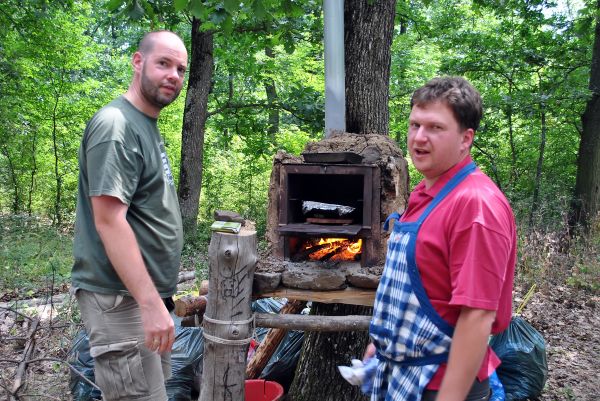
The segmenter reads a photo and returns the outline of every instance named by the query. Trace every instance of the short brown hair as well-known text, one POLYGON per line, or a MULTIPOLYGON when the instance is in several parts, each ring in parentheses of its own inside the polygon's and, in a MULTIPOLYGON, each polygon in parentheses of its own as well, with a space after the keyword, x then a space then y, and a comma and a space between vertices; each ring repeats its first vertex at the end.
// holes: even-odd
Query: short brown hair
POLYGON ((411 108, 416 105, 421 106, 435 102, 441 102, 446 104, 451 108, 456 119, 460 126, 464 129, 472 128, 475 132, 477 130, 483 113, 480 93, 464 78, 456 76, 449 77, 438 77, 431 80, 414 92, 411 98, 411 108))

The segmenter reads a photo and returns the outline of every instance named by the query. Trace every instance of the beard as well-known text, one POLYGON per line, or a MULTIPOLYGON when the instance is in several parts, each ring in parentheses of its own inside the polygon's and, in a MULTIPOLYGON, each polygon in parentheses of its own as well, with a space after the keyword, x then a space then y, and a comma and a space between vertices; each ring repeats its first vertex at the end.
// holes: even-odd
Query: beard
POLYGON ((175 91, 170 95, 165 95, 160 92, 160 86, 153 82, 147 77, 145 63, 142 70, 141 79, 141 93, 148 102, 161 109, 167 106, 173 102, 178 96, 182 88, 175 87, 175 91))

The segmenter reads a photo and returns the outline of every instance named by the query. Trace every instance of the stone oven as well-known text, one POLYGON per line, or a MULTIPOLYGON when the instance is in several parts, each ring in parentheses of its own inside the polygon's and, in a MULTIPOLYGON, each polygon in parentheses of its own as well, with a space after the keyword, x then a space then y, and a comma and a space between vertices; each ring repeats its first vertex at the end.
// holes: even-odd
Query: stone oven
POLYGON ((300 158, 280 151, 275 157, 270 183, 266 235, 269 246, 267 254, 259 260, 257 267, 257 278, 266 273, 281 273, 281 283, 277 280, 265 285, 315 290, 344 289, 347 285, 366 288, 375 288, 377 278, 364 280, 365 276, 380 273, 385 258, 387 233, 382 233, 382 225, 388 215, 395 211, 403 211, 406 204, 408 191, 408 177, 406 161, 396 143, 389 137, 375 134, 359 135, 347 133, 335 133, 327 139, 317 142, 309 143, 300 158))

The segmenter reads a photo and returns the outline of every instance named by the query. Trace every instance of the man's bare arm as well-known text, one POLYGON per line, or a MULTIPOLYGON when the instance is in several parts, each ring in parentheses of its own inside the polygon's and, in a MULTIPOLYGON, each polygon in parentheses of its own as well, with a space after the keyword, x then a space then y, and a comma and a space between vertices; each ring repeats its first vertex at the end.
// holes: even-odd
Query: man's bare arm
POLYGON ((174 340, 174 324, 146 268, 134 233, 126 218, 128 206, 122 203, 118 198, 109 196, 93 196, 91 200, 94 216, 95 227, 101 239, 108 257, 120 278, 129 292, 139 305, 145 337, 145 344, 148 348, 161 352, 170 351, 174 340))
POLYGON ((487 349, 488 340, 495 317, 495 311, 482 310, 463 307, 455 328, 451 346, 449 358, 445 374, 440 387, 436 401, 464 401, 475 379, 480 368, 487 349))

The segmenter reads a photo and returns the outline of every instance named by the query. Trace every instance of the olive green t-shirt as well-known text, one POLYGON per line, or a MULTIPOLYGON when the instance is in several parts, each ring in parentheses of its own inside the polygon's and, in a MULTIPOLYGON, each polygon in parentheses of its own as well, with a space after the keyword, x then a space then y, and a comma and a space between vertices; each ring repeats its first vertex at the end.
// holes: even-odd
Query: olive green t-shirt
POLYGON ((87 124, 79 151, 79 178, 74 243, 74 265, 72 271, 72 283, 74 287, 102 293, 127 293, 126 288, 117 275, 106 254, 103 245, 95 228, 90 197, 106 195, 115 197, 128 206, 126 217, 135 234, 147 269, 161 297, 167 297, 175 294, 183 240, 181 217, 173 177, 162 139, 157 127, 157 120, 142 113, 123 97, 119 97, 97 112, 87 124))

